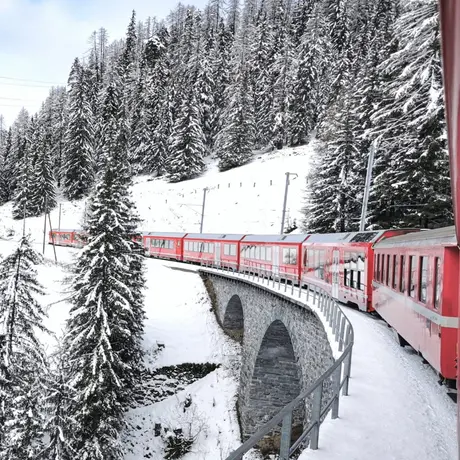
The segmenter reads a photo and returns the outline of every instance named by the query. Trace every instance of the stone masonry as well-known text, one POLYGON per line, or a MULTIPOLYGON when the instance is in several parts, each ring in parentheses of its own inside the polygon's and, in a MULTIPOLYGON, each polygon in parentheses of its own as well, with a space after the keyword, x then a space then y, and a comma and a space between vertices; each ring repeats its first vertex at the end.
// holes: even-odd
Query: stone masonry
MULTIPOLYGON (((215 307, 220 324, 229 332, 242 331, 242 359, 238 397, 238 407, 240 413, 243 437, 246 439, 300 393, 310 385, 333 364, 332 351, 322 324, 314 312, 261 286, 246 280, 235 280, 217 274, 201 273, 215 307)), ((303 425, 309 417, 311 403, 307 402, 303 409, 294 414, 295 425, 303 425)))

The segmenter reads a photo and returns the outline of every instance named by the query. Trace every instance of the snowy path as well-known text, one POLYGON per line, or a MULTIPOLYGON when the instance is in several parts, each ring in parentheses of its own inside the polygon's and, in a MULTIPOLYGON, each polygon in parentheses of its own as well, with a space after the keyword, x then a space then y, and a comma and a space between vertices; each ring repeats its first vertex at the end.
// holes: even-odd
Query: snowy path
POLYGON ((340 418, 332 421, 329 416, 322 426, 320 433, 320 447, 318 451, 305 450, 299 460, 321 459, 326 460, 451 460, 457 459, 456 428, 456 406, 446 394, 445 387, 438 386, 435 372, 427 365, 409 348, 401 348, 394 339, 391 331, 384 322, 354 310, 344 309, 353 324, 355 333, 355 342, 350 385, 350 395, 340 400, 340 418))

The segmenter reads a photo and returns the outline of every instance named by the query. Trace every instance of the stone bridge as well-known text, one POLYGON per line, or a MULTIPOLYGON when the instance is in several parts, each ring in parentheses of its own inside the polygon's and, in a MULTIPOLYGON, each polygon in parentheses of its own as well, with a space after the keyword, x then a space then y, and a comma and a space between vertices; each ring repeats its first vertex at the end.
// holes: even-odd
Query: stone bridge
MULTIPOLYGON (((321 321, 314 312, 303 304, 249 280, 243 279, 235 279, 214 273, 202 271, 201 274, 213 304, 218 321, 227 333, 242 343, 242 358, 238 397, 238 406, 243 437, 245 440, 287 404, 310 385, 334 363, 333 354, 325 331, 321 321)), ((301 412, 294 413, 294 431, 302 426, 309 417, 310 406, 308 403, 301 412)), ((323 391, 329 392, 327 385, 323 391)))

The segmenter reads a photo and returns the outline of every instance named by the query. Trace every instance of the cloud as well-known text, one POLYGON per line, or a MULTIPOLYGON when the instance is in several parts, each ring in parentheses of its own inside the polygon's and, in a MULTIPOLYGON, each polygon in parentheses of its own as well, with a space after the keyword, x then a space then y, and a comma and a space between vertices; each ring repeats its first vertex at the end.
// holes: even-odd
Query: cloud
MULTIPOLYGON (((165 17, 176 3, 164 0, 0 0, 0 77, 36 80, 61 84, 66 84, 71 64, 76 56, 82 56, 88 48, 88 39, 91 33, 101 27, 105 27, 108 31, 110 40, 121 38, 125 35, 132 10, 136 10, 138 20, 144 20, 149 16, 165 17)), ((32 113, 38 110, 42 101, 47 97, 49 86, 45 84, 0 78, 0 113, 4 115, 7 124, 12 124, 22 104, 32 113), (29 85, 42 85, 35 87, 29 85)), ((187 2, 200 7, 205 6, 206 0, 194 0, 187 2)))

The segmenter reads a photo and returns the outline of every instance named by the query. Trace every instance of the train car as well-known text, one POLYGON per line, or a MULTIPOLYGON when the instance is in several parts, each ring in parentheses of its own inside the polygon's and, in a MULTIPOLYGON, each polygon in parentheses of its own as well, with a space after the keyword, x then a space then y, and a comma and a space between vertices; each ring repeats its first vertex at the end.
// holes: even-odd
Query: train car
POLYGON ((363 311, 372 311, 372 290, 373 244, 381 239, 417 230, 413 229, 406 230, 387 230, 356 232, 323 234, 312 234, 304 242, 302 246, 302 283, 308 285, 312 283, 320 286, 328 292, 338 301, 356 306, 363 311))
POLYGON ((184 239, 184 251, 183 260, 187 262, 198 263, 211 264, 217 267, 229 268, 237 271, 240 263, 240 242, 245 235, 241 234, 210 234, 188 233, 184 239))
POLYGON ((454 226, 440 229, 424 231, 385 239, 374 245, 375 255, 373 289, 373 306, 379 314, 396 332, 401 345, 408 344, 423 356, 440 375, 452 386, 456 377, 458 310, 459 287, 458 283, 459 263, 459 252, 456 241, 454 226))
POLYGON ((183 254, 184 248, 183 239, 188 234, 177 232, 142 232, 142 243, 144 248, 145 254, 150 257, 183 261, 183 254))
POLYGON ((87 240, 87 234, 83 230, 75 229, 60 229, 58 230, 54 229, 49 232, 49 244, 54 244, 58 246, 67 246, 81 248, 86 244, 87 240))
POLYGON ((286 235, 247 235, 242 239, 241 244, 240 271, 244 271, 257 273, 261 273, 281 279, 286 279, 298 284, 300 280, 301 268, 301 252, 302 244, 309 235, 305 234, 288 234, 286 235))

